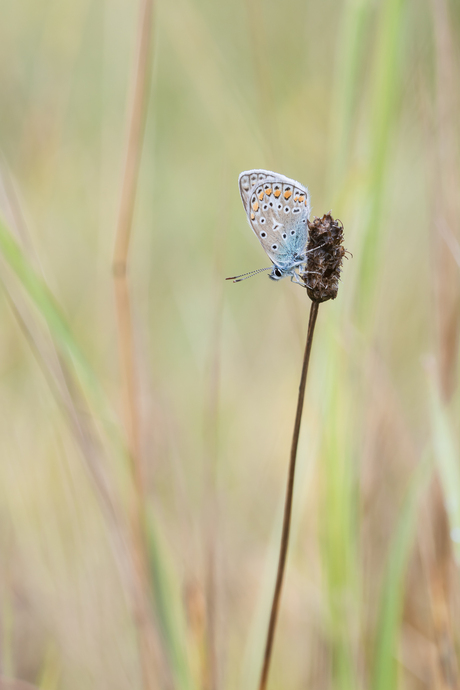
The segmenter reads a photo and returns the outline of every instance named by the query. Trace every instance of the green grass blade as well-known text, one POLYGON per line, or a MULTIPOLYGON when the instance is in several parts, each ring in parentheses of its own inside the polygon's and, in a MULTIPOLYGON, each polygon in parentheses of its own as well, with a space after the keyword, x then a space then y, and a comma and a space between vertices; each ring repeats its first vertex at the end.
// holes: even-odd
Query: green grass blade
POLYGON ((426 486, 432 467, 431 459, 425 458, 417 470, 411 482, 405 499, 397 528, 390 549, 381 598, 379 618, 377 623, 376 646, 372 684, 372 690, 394 690, 397 686, 397 672, 396 655, 398 644, 400 623, 404 598, 404 579, 407 565, 414 537, 419 499, 426 486))
POLYGON ((108 410, 108 406, 96 377, 76 341, 59 306, 43 280, 35 271, 17 242, 2 219, 0 217, 0 251, 7 262, 16 275, 26 293, 46 322, 57 344, 63 353, 72 363, 83 387, 90 399, 106 417, 108 410))
POLYGON ((179 690, 194 690, 195 684, 191 672, 187 655, 186 632, 186 622, 184 618, 182 607, 177 604, 181 601, 180 585, 177 581, 172 566, 168 562, 167 556, 164 545, 156 528, 151 511, 147 517, 147 532, 151 583, 154 596, 154 607, 168 656, 171 668, 175 678, 175 687, 179 690))
MULTIPOLYGON (((81 351, 59 306, 44 282, 36 273, 18 244, 4 223, 0 221, 0 251, 29 297, 48 326, 57 346, 67 360, 72 364, 83 391, 95 408, 105 425, 109 427, 107 419, 114 418, 109 404, 90 365, 81 351)), ((172 579, 171 572, 167 573, 165 549, 160 547, 160 543, 156 534, 153 516, 150 512, 147 523, 151 576, 151 581, 155 607, 165 646, 178 681, 177 687, 184 690, 189 690, 192 686, 187 664, 187 660, 180 642, 184 635, 179 633, 180 612, 177 603, 180 599, 180 593, 172 590, 171 583, 172 579)), ((116 469, 122 470, 123 490, 129 493, 131 485, 127 459, 116 424, 111 424, 107 431, 118 457, 121 461, 116 469)))
POLYGON ((430 375, 429 394, 432 436, 434 455, 441 479, 446 505, 456 561, 460 563, 460 455, 457 440, 454 435, 452 423, 447 410, 441 399, 434 375, 430 375))
POLYGON ((349 160, 350 146, 355 114, 356 103, 361 84, 363 64, 363 54, 366 44, 366 34, 371 6, 370 0, 347 0, 343 11, 342 32, 339 42, 335 80, 335 104, 332 109, 333 115, 333 129, 331 163, 331 198, 337 198, 349 160))
POLYGON ((403 11, 405 4, 405 0, 387 0, 380 4, 380 14, 378 20, 378 31, 371 82, 370 124, 369 135, 369 159, 367 200, 363 232, 363 242, 360 258, 360 267, 359 294, 365 313, 372 302, 374 290, 378 256, 380 228, 382 220, 382 207, 385 189, 387 166, 391 149, 390 144, 393 127, 398 111, 398 98, 401 74, 400 50, 404 35, 403 11))
POLYGON ((356 469, 351 431, 353 427, 353 409, 347 396, 347 374, 343 359, 344 353, 334 337, 334 321, 331 321, 327 348, 325 348, 324 360, 327 364, 323 390, 323 417, 328 422, 324 426, 320 461, 321 475, 321 510, 320 533, 324 576, 329 609, 328 632, 331 648, 332 680, 334 687, 343 690, 355 690, 358 686, 354 652, 357 641, 353 631, 353 613, 359 611, 359 582, 356 510, 356 469))

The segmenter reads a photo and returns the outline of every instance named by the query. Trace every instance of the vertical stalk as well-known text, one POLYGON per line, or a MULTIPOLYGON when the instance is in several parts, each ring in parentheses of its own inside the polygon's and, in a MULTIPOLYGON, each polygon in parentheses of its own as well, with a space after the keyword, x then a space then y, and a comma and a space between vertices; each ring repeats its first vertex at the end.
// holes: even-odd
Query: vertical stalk
POLYGON ((267 682, 273 643, 277 620, 282 587, 289 541, 291 520, 296 459, 305 392, 308 369, 315 325, 319 307, 319 302, 312 301, 310 312, 307 336, 300 382, 296 414, 292 439, 288 477, 286 492, 281 542, 276 582, 269 623, 262 672, 259 686, 259 690, 265 690, 267 682))
POLYGON ((142 0, 136 63, 133 78, 131 110, 125 163, 113 260, 113 267, 120 354, 120 363, 123 379, 123 397, 127 437, 133 466, 133 473, 139 493, 144 494, 139 463, 140 452, 137 403, 136 398, 135 369, 130 299, 127 275, 127 266, 138 177, 143 141, 148 90, 149 60, 150 62, 153 0, 142 0))
POLYGON ((132 79, 130 113, 128 124, 128 138, 113 260, 113 272, 118 331, 120 366, 122 382, 122 394, 127 444, 130 457, 134 491, 130 515, 133 545, 133 558, 136 582, 134 613, 138 634, 140 659, 144 690, 153 690, 156 683, 152 673, 152 658, 156 650, 154 630, 149 612, 150 591, 148 573, 148 557, 145 528, 145 490, 142 473, 136 382, 136 371, 130 295, 127 273, 128 258, 137 186, 144 135, 148 95, 152 33, 153 0, 141 0, 136 59, 132 79))
MULTIPOLYGON (((438 390, 436 394, 439 419, 448 418, 448 408, 458 385, 458 353, 460 338, 459 308, 460 304, 460 285, 457 265, 451 250, 451 239, 458 235, 458 216, 460 208, 457 191, 460 178, 458 159, 458 67, 457 50, 453 26, 454 5, 446 0, 431 0, 435 65, 436 69, 433 150, 434 215, 432 224, 433 230, 434 283, 438 370, 438 390)), ((455 619, 453 608, 456 595, 453 589, 455 566, 451 529, 455 529, 456 507, 450 508, 448 497, 456 488, 448 469, 449 457, 445 445, 436 452, 437 471, 433 477, 429 491, 431 546, 428 555, 429 598, 431 610, 434 642, 436 646, 436 662, 440 689, 460 687, 460 674, 456 652, 455 619)), ((446 429, 442 437, 447 438, 450 430, 446 429)), ((438 444, 442 436, 438 430, 438 444)), ((450 466, 455 468, 456 458, 450 466)))

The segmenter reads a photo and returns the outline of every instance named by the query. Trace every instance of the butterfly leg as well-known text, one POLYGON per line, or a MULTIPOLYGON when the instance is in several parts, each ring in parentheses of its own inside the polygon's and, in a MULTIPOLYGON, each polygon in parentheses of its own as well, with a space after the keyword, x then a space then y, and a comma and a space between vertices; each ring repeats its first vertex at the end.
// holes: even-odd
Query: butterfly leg
MULTIPOLYGON (((308 283, 302 281, 300 277, 296 274, 293 274, 291 277, 291 282, 298 284, 305 288, 313 289, 312 286, 308 285, 308 283)), ((312 273, 314 272, 310 272, 308 273, 312 273)))
POLYGON ((307 254, 317 250, 325 246, 327 244, 325 243, 324 243, 320 245, 311 249, 305 251, 304 254, 307 254))
POLYGON ((293 274, 291 276, 291 282, 301 285, 303 287, 305 287, 305 283, 301 280, 300 276, 295 272, 293 272, 293 274))

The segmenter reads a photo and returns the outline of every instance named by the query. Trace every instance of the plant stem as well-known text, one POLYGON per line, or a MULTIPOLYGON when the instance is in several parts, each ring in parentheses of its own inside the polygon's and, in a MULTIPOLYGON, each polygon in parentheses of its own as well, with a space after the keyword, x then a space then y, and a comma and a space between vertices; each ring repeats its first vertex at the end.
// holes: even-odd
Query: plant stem
POLYGON ((259 690, 265 690, 267 683, 269 668, 282 588, 290 531, 296 459, 307 376, 313 337, 319 306, 319 302, 312 302, 310 312, 307 336, 300 383, 295 421, 292 439, 288 477, 284 510, 282 534, 276 582, 269 623, 262 672, 259 686, 259 690))
POLYGON ((143 143, 147 105, 148 101, 152 37, 153 0, 140 0, 140 16, 131 94, 130 113, 128 120, 128 138, 113 259, 113 270, 122 384, 122 391, 127 443, 131 465, 134 491, 130 508, 131 516, 133 561, 137 583, 134 606, 134 617, 137 629, 143 690, 153 690, 157 685, 153 673, 154 660, 158 665, 157 636, 149 613, 150 587, 148 569, 148 554, 145 530, 145 512, 146 494, 142 470, 138 406, 137 401, 136 370, 132 318, 127 269, 135 202, 143 143))
POLYGON ((153 0, 141 0, 136 62, 134 68, 130 108, 131 112, 128 123, 128 138, 113 259, 113 272, 118 323, 120 358, 120 364, 123 380, 123 392, 127 438, 132 464, 133 475, 138 495, 143 498, 144 492, 140 460, 139 423, 136 397, 135 370, 135 361, 131 313, 131 304, 128 284, 127 271, 133 216, 142 149, 148 96, 150 57, 151 52, 153 0))

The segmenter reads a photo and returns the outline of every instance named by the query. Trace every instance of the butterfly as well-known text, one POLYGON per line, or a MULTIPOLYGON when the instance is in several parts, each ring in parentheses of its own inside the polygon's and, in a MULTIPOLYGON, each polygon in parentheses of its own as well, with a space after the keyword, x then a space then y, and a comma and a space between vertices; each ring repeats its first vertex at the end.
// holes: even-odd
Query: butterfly
POLYGON ((238 283, 262 271, 271 270, 269 277, 274 280, 279 280, 287 276, 291 276, 291 281, 304 285, 297 271, 306 263, 308 232, 308 220, 310 213, 310 195, 308 189, 296 181, 277 173, 266 170, 258 169, 241 172, 239 176, 239 190, 249 223, 273 265, 228 279, 238 283))

